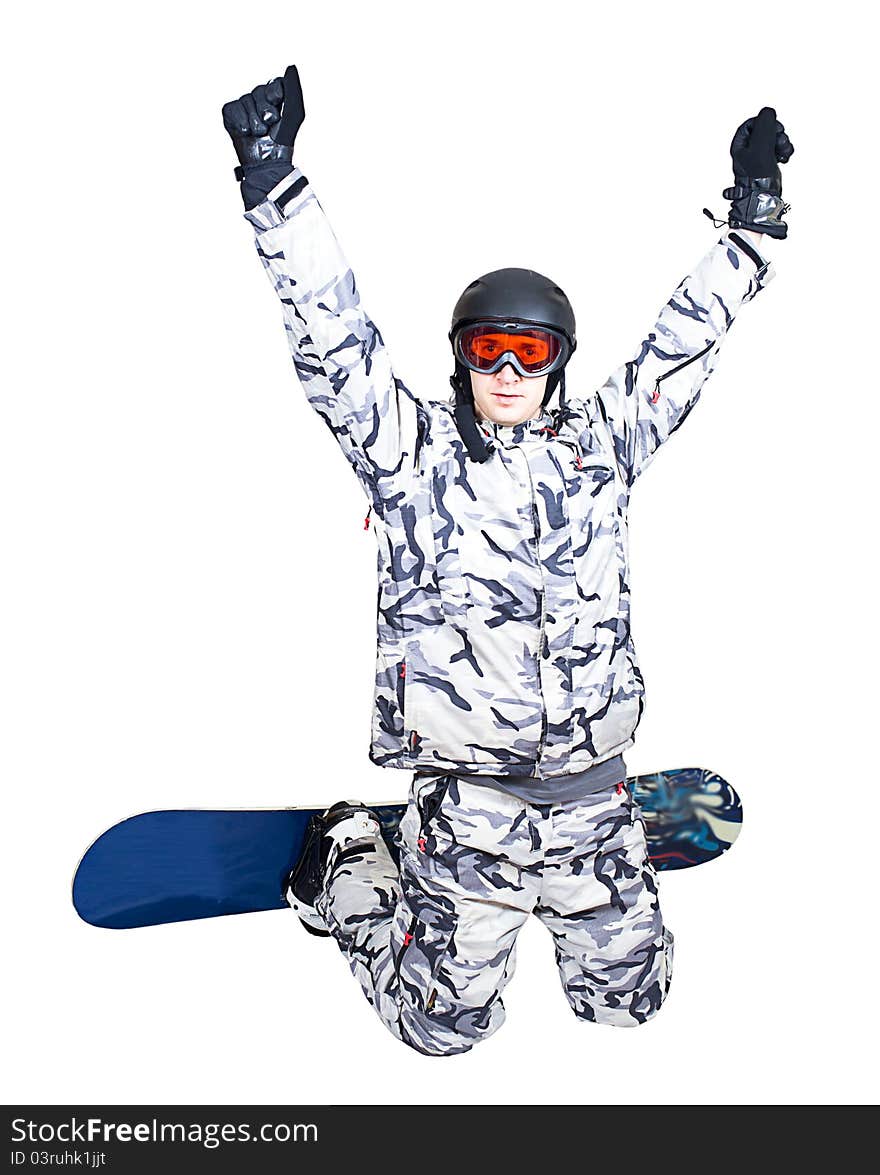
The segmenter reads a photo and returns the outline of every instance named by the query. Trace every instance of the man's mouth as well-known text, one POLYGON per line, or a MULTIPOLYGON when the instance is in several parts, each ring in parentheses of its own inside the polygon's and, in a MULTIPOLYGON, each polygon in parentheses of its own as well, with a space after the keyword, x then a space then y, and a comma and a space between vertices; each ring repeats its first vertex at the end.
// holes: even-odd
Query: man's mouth
POLYGON ((496 392, 492 393, 495 397, 504 401, 509 401, 516 398, 520 398, 519 393, 507 393, 496 392))

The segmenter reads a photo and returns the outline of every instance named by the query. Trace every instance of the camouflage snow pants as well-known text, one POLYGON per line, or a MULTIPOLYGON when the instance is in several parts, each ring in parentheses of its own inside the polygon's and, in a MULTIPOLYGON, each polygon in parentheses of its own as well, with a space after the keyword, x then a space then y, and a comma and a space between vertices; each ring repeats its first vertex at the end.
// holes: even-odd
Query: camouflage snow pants
POLYGON ((663 927, 653 866, 648 862, 643 819, 625 784, 595 794, 573 804, 534 805, 485 785, 447 775, 416 773, 400 833, 400 871, 381 838, 358 840, 340 850, 317 905, 370 1003, 388 1028, 403 1042, 430 1056, 464 1052, 499 1028, 505 1016, 501 995, 514 970, 516 936, 530 913, 536 914, 552 934, 563 988, 575 1015, 585 1020, 621 1026, 641 1024, 658 1010, 667 994, 672 972, 673 936, 663 927))

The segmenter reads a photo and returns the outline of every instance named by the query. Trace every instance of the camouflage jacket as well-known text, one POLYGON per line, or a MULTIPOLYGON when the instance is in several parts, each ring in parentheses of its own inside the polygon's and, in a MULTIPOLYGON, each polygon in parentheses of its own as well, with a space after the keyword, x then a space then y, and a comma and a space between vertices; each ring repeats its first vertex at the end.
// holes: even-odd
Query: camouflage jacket
POLYGON ((255 228, 257 249, 281 302, 294 367, 311 404, 327 424, 364 487, 372 508, 378 548, 377 658, 370 758, 383 766, 484 775, 550 778, 581 771, 630 747, 642 711, 643 683, 630 633, 626 507, 632 485, 658 448, 684 420, 717 360, 719 347, 738 309, 763 287, 774 272, 743 239, 727 231, 676 289, 637 352, 593 396, 566 399, 566 409, 508 427, 482 422, 492 453, 483 464, 468 458, 448 400, 417 400, 393 372, 382 338, 360 303, 354 279, 314 193, 302 173, 294 169, 247 218, 255 228))

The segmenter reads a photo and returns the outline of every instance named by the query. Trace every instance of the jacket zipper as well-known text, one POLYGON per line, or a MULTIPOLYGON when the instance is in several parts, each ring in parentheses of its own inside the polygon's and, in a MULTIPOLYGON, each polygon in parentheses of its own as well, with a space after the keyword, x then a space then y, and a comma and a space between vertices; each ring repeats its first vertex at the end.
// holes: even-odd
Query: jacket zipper
POLYGON ((691 356, 671 370, 657 377, 655 381, 655 390, 651 401, 655 403, 659 397, 659 386, 662 381, 674 375, 685 367, 694 362, 703 356, 715 346, 717 340, 712 340, 699 352, 691 356))
POLYGON ((545 631, 545 592, 542 591, 542 611, 538 657, 538 673, 542 707, 541 714, 541 724, 537 754, 537 761, 540 763, 548 731, 548 717, 543 685, 543 677, 541 667, 546 636, 545 631))
POLYGON ((541 614, 537 655, 537 668, 542 707, 541 720, 541 727, 536 760, 540 761, 547 735, 548 723, 541 668, 544 648, 546 619, 546 588, 540 554, 540 519, 534 493, 530 467, 529 473, 533 518, 536 540, 538 565, 541 570, 542 585, 541 596, 541 614))

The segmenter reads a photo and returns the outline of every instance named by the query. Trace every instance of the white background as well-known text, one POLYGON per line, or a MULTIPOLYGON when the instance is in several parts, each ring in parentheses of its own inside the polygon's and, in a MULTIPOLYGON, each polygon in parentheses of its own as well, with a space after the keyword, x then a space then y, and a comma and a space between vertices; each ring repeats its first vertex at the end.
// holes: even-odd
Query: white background
POLYGON ((6 17, 4 85, 3 727, 4 1101, 46 1103, 843 1103, 875 1100, 877 919, 876 572, 877 456, 875 134, 866 109, 877 62, 858 4, 762 11, 735 22, 721 5, 435 4, 215 3, 39 5, 6 17), (222 102, 299 62, 308 115, 296 147, 406 383, 426 398, 445 395, 450 365, 446 335, 453 300, 473 275, 511 263, 551 273, 576 305, 580 345, 568 375, 572 391, 591 390, 636 350, 667 296, 717 236, 700 209, 723 210, 733 129, 764 104, 775 105, 797 148, 784 173, 791 239, 769 243, 779 276, 738 318, 698 409, 639 484, 632 507, 634 630, 649 693, 631 771, 698 763, 726 774, 745 796, 746 826, 734 853, 705 869, 663 878, 663 911, 678 940, 672 993, 661 1015, 638 1031, 577 1023, 559 989, 549 938, 536 922, 524 931, 504 1029, 468 1056, 425 1059, 395 1041, 365 1004, 334 944, 307 937, 284 911, 114 934, 78 921, 68 895, 79 854, 103 828, 136 811, 165 807, 264 806, 402 795, 409 777, 368 763, 375 596, 375 539, 362 531, 365 495, 293 377, 275 297, 251 246, 219 113, 222 102))

